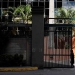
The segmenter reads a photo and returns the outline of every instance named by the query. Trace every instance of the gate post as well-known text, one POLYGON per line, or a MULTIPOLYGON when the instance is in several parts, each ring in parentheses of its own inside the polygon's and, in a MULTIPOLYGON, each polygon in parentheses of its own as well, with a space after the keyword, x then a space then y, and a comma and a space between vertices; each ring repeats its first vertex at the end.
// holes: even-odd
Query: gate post
POLYGON ((44 8, 42 7, 32 7, 32 66, 38 66, 39 68, 43 68, 43 59, 44 55, 43 57, 44 49, 44 8))

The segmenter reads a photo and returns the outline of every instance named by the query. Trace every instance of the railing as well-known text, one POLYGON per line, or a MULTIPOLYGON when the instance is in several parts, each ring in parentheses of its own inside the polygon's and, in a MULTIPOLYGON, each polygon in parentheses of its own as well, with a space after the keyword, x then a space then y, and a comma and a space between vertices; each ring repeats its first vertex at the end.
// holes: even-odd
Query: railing
POLYGON ((44 24, 75 24, 75 18, 44 18, 44 24), (52 21, 51 23, 49 22, 52 21))

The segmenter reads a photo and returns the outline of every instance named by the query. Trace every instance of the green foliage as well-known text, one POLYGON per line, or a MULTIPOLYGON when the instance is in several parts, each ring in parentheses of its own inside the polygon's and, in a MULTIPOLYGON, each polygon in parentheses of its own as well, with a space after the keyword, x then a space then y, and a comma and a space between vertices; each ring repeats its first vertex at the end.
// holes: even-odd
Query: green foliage
POLYGON ((69 45, 65 45, 65 49, 69 49, 69 45))
POLYGON ((15 55, 3 54, 5 55, 0 55, 0 67, 10 67, 14 66, 12 67, 17 66, 21 66, 19 65, 24 66, 26 65, 26 60, 23 60, 23 55, 19 54, 21 55, 15 54, 15 55))
POLYGON ((60 8, 58 8, 57 12, 55 17, 58 18, 71 18, 69 19, 64 19, 66 20, 62 19, 62 21, 63 23, 68 24, 75 24, 75 20, 70 19, 73 18, 75 18, 75 10, 73 9, 60 8))
POLYGON ((27 5, 21 5, 17 7, 8 7, 8 11, 4 11, 3 14, 4 15, 9 14, 7 13, 11 13, 13 17, 12 18, 14 22, 16 18, 19 18, 21 20, 22 19, 25 24, 27 21, 27 19, 31 19, 32 15, 31 14, 31 7, 28 3, 27 5))
POLYGON ((75 18, 75 10, 73 9, 60 8, 58 8, 56 16, 56 18, 75 18))

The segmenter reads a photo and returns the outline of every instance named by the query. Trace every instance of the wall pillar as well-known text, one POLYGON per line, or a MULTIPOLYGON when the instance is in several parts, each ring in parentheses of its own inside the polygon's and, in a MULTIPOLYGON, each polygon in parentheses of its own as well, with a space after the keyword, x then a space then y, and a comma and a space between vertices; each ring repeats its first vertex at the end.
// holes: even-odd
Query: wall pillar
POLYGON ((37 66, 41 68, 42 66, 43 68, 43 59, 44 55, 43 57, 44 49, 44 8, 42 7, 33 7, 32 10, 32 66, 37 66))

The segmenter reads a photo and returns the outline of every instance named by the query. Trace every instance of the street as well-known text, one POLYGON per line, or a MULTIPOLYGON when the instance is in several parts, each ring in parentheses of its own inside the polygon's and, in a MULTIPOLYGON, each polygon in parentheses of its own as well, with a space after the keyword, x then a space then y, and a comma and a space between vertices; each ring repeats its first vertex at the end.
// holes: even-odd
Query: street
POLYGON ((75 68, 53 68, 51 69, 44 69, 33 71, 20 72, 0 72, 0 75, 61 75, 59 74, 64 75, 75 75, 75 68))

